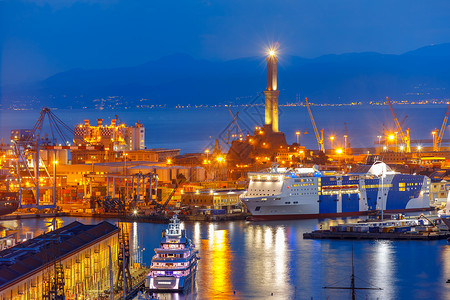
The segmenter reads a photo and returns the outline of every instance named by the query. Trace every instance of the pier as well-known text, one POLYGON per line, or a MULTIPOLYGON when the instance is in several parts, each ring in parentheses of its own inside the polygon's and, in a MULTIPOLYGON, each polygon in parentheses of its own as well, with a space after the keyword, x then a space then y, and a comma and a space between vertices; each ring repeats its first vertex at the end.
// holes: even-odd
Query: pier
POLYGON ((385 233, 363 232, 332 232, 328 230, 318 230, 308 233, 304 233, 303 236, 304 239, 338 239, 345 240, 343 239, 360 240, 417 240, 415 241, 437 240, 448 239, 450 236, 450 232, 441 232, 413 233, 409 232, 403 233, 395 232, 385 233))

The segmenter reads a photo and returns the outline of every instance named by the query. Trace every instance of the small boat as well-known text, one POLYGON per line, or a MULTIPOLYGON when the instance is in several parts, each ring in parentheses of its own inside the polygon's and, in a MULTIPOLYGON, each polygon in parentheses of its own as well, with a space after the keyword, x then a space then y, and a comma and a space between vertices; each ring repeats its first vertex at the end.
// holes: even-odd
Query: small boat
POLYGON ((162 231, 162 237, 159 248, 155 248, 155 254, 152 259, 149 273, 147 276, 145 283, 146 290, 152 292, 181 292, 192 285, 194 281, 199 257, 198 252, 191 240, 187 238, 185 230, 180 227, 180 221, 176 214, 170 220, 168 229, 162 231))
POLYGON ((450 191, 448 194, 446 205, 444 209, 438 211, 438 216, 440 217, 450 230, 450 191))
POLYGON ((138 292, 137 299, 138 300, 152 300, 156 299, 156 300, 158 299, 156 295, 152 293, 142 292, 138 292))

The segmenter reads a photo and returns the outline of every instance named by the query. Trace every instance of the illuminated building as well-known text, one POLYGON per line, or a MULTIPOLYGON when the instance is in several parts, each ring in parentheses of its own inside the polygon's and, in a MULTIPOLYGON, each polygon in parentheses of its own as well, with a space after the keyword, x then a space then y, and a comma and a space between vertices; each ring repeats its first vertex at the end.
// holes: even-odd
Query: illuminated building
POLYGON ((107 222, 103 222, 96 225, 85 225, 78 222, 73 222, 63 227, 19 244, 0 253, 0 299, 44 299, 44 295, 48 295, 50 286, 45 283, 56 283, 55 277, 63 280, 62 285, 58 285, 64 292, 66 299, 76 299, 77 295, 87 295, 91 290, 106 289, 105 283, 109 284, 109 248, 110 246, 113 269, 117 269, 117 261, 119 244, 118 239, 119 228, 107 222))
POLYGON ((277 57, 274 50, 270 50, 269 54, 266 59, 267 63, 267 88, 264 92, 265 98, 265 125, 271 125, 273 132, 278 132, 278 98, 279 92, 277 89, 277 57))
POLYGON ((275 51, 271 49, 266 59, 267 63, 267 86, 264 92, 265 96, 265 124, 261 127, 256 125, 253 137, 248 135, 245 140, 234 140, 227 155, 227 161, 228 165, 229 177, 235 179, 246 176, 247 171, 251 170, 254 171, 269 166, 276 158, 278 152, 283 151, 287 148, 286 136, 283 132, 279 132, 278 101, 279 92, 277 89, 277 57, 275 51), (242 168, 243 164, 248 167, 242 168))
POLYGON ((212 209, 224 209, 228 212, 232 212, 233 209, 241 209, 241 202, 239 197, 245 190, 233 189, 203 189, 192 192, 183 192, 181 196, 181 206, 186 206, 203 208, 212 209))
POLYGON ((145 129, 143 125, 137 121, 134 126, 128 127, 124 124, 117 124, 117 119, 112 119, 110 125, 103 125, 103 119, 97 119, 97 126, 93 126, 89 124, 89 120, 84 120, 84 125, 79 125, 74 128, 75 135, 74 140, 75 145, 79 145, 87 142, 93 145, 102 145, 106 151, 128 151, 141 150, 145 149, 145 129))

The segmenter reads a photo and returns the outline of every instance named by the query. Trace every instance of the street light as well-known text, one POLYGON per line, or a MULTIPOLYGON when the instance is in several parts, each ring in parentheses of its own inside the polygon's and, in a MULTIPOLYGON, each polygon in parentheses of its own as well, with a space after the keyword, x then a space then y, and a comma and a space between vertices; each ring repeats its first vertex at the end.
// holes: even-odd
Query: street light
POLYGON ((295 132, 297 140, 297 144, 299 144, 299 139, 300 131, 296 131, 296 134, 295 132))
POLYGON ((128 153, 124 153, 125 163, 124 165, 125 169, 125 173, 124 171, 126 177, 127 175, 127 165, 126 167, 128 153))
POLYGON ((205 152, 207 156, 206 160, 207 158, 207 161, 208 163, 209 155, 210 150, 208 149, 206 149, 205 152))
POLYGON ((53 162, 54 170, 53 168, 54 175, 54 179, 53 192, 53 196, 54 200, 53 203, 55 206, 56 207, 57 198, 56 193, 56 166, 58 163, 59 162, 55 159, 53 162))
POLYGON ((330 136, 331 145, 331 149, 333 149, 333 142, 335 138, 334 136, 330 136))

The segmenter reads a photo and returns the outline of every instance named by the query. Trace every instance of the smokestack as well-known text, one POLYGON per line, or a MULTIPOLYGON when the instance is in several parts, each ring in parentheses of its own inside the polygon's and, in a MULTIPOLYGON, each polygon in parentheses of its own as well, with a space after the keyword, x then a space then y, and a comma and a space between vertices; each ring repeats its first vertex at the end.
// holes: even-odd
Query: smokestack
POLYGON ((111 121, 111 125, 112 127, 116 126, 116 119, 112 119, 111 121))
POLYGON ((87 127, 89 126, 89 121, 90 120, 86 119, 84 121, 84 126, 87 127))
POLYGON ((98 127, 102 127, 103 119, 97 119, 97 125, 98 127))

